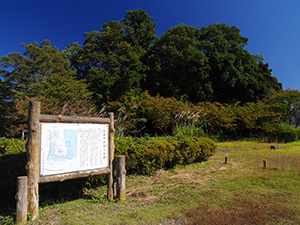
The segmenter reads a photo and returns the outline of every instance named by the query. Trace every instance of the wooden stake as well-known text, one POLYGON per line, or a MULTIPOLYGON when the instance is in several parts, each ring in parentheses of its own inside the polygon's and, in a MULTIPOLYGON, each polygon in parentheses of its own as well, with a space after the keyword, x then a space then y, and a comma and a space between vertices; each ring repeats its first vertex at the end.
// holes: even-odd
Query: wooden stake
POLYGON ((38 183, 39 179, 40 147, 40 128, 39 124, 40 108, 41 103, 36 101, 30 102, 29 106, 28 135, 28 141, 26 145, 27 155, 27 163, 26 167, 28 179, 28 212, 31 216, 32 220, 36 219, 38 215, 39 200, 38 183))
POLYGON ((263 167, 265 170, 266 166, 266 160, 263 160, 263 167))
POLYGON ((126 190, 125 185, 126 174, 125 165, 125 156, 117 156, 117 169, 116 173, 117 179, 117 197, 120 201, 125 200, 126 196, 125 191, 126 190))
POLYGON ((114 135, 115 131, 114 124, 114 115, 111 111, 109 114, 110 121, 109 136, 109 147, 110 145, 109 154, 109 164, 110 172, 107 177, 107 196, 108 200, 109 200, 113 199, 114 195, 113 184, 113 168, 114 150, 114 135))
POLYGON ((17 178, 17 185, 16 204, 16 222, 17 224, 21 224, 26 223, 27 219, 27 180, 27 176, 21 176, 17 178))

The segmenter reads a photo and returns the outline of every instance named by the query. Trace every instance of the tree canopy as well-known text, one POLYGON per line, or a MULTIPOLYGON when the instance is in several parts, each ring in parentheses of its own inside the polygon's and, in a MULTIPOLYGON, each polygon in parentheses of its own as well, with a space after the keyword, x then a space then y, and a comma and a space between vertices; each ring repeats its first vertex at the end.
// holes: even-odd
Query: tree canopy
POLYGON ((165 97, 174 97, 178 99, 183 99, 196 103, 200 101, 209 101, 225 103, 241 102, 245 103, 262 99, 270 92, 282 90, 282 86, 272 74, 267 63, 262 62, 263 56, 252 55, 245 49, 248 39, 240 34, 240 29, 234 26, 230 27, 225 24, 213 24, 207 27, 197 28, 182 24, 170 29, 157 39, 155 28, 156 24, 146 11, 140 10, 127 11, 125 17, 120 21, 110 21, 102 24, 102 29, 85 33, 86 39, 82 48, 75 44, 70 45, 69 49, 72 66, 77 72, 77 78, 86 78, 90 85, 90 90, 94 93, 94 97, 99 104, 109 101, 117 100, 123 95, 129 92, 139 93, 143 90, 148 90, 151 95, 159 94, 165 97))
POLYGON ((95 94, 96 100, 100 102, 117 99, 125 93, 129 91, 139 92, 141 88, 140 82, 145 79, 148 67, 139 60, 150 47, 153 42, 157 38, 155 28, 156 24, 152 22, 153 18, 149 16, 147 12, 139 9, 134 11, 129 10, 121 21, 110 21, 107 23, 102 23, 102 28, 98 31, 89 32, 85 34, 86 39, 82 48, 78 49, 70 58, 73 66, 77 72, 78 78, 86 78, 91 85, 90 88, 95 94))
POLYGON ((16 127, 20 127, 24 125, 26 121, 27 110, 23 103, 29 100, 39 99, 43 99, 44 111, 47 109, 53 113, 53 110, 58 106, 71 105, 83 100, 87 100, 91 95, 85 82, 81 80, 76 80, 76 72, 71 69, 69 61, 64 58, 63 54, 58 52, 58 50, 55 46, 51 46, 50 40, 46 40, 40 43, 35 42, 31 44, 21 44, 26 48, 23 54, 15 52, 0 58, 0 71, 1 77, 5 80, 1 80, 2 100, 6 102, 2 106, 3 115, 16 127))
POLYGON ((13 92, 12 98, 16 98, 20 100, 23 100, 27 98, 34 98, 43 96, 45 98, 52 99, 57 103, 64 104, 69 102, 78 100, 83 97, 88 97, 90 94, 85 83, 75 79, 76 72, 70 69, 70 64, 58 50, 55 46, 51 46, 50 40, 46 40, 40 43, 35 42, 31 44, 21 44, 25 47, 25 51, 23 54, 19 53, 12 53, 7 56, 2 57, 0 63, 2 77, 5 78, 8 87, 10 87, 13 92))
POLYGON ((268 64, 264 64, 262 61, 256 62, 256 57, 251 55, 244 47, 247 43, 247 38, 241 36, 239 29, 234 26, 230 27, 224 24, 216 24, 205 27, 199 29, 181 24, 171 29, 161 36, 148 52, 145 58, 145 63, 150 69, 145 84, 145 88, 149 90, 151 94, 159 93, 166 97, 174 97, 179 98, 185 94, 188 100, 193 102, 206 101, 214 101, 223 103, 255 101, 264 98, 271 90, 278 91, 282 89, 281 84, 277 82, 277 79, 271 75, 271 70, 268 69, 268 64))
POLYGON ((34 99, 42 99, 44 103, 44 109, 48 112, 58 111, 57 107, 77 105, 83 105, 79 110, 83 111, 94 106, 99 109, 110 102, 123 100, 125 96, 138 96, 145 91, 152 96, 162 96, 158 99, 170 98, 196 104, 200 102, 217 102, 221 104, 246 105, 250 102, 258 102, 268 96, 270 102, 292 103, 292 107, 285 106, 286 117, 292 114, 299 117, 297 102, 284 99, 290 96, 297 97, 298 93, 290 92, 283 94, 282 87, 261 55, 251 55, 245 48, 249 39, 242 36, 240 31, 237 27, 224 24, 215 24, 198 28, 181 24, 170 29, 158 37, 155 30, 156 24, 151 16, 144 10, 128 10, 120 21, 110 21, 103 23, 99 29, 85 33, 85 40, 82 46, 76 42, 71 44, 61 52, 46 39, 40 43, 22 44, 26 50, 22 53, 15 52, 0 58, 0 102, 1 106, 0 129, 11 123, 18 126, 25 121, 26 117, 23 112, 26 107, 26 101, 34 99))

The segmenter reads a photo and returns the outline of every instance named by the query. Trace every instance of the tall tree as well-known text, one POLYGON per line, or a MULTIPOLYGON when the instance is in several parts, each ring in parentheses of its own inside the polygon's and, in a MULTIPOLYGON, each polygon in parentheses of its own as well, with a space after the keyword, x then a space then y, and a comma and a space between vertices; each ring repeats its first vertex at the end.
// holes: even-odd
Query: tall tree
POLYGON ((182 24, 172 28, 160 37, 144 57, 145 63, 149 66, 150 70, 146 81, 144 84, 144 88, 149 90, 152 95, 159 93, 163 96, 168 97, 175 97, 178 99, 187 94, 188 100, 195 101, 210 99, 213 93, 212 84, 209 80, 209 69, 208 60, 205 54, 201 49, 200 33, 198 29, 188 26, 182 24))
POLYGON ((215 101, 223 103, 256 101, 265 97, 268 92, 272 90, 278 91, 282 89, 281 84, 277 82, 276 78, 272 76, 267 64, 255 62, 263 57, 254 57, 244 48, 247 43, 248 39, 242 36, 239 29, 234 26, 230 27, 224 24, 215 24, 208 27, 203 27, 199 29, 181 24, 171 29, 161 36, 158 41, 154 44, 146 56, 145 61, 150 68, 145 85, 151 94, 160 93, 166 97, 174 96, 178 98, 182 95, 186 95, 187 99, 194 102, 205 101, 215 101))
POLYGON ((141 89, 140 84, 146 77, 146 71, 148 68, 142 63, 140 59, 150 47, 156 37, 154 29, 156 25, 146 11, 140 9, 133 11, 127 11, 125 17, 120 21, 110 21, 107 23, 102 23, 102 28, 98 31, 93 31, 85 34, 86 39, 82 47, 74 54, 70 58, 73 66, 77 72, 78 78, 86 78, 91 85, 91 90, 95 92, 95 97, 99 104, 104 101, 117 99, 123 94, 130 91, 139 92, 141 89))
POLYGON ((87 97, 91 94, 87 90, 87 86, 84 82, 75 80, 75 71, 71 70, 69 63, 58 50, 55 46, 51 46, 50 40, 46 40, 40 43, 35 42, 31 44, 21 44, 25 47, 25 51, 23 54, 15 52, 1 58, 0 63, 1 71, 1 75, 6 81, 8 85, 12 90, 14 94, 14 98, 18 98, 20 101, 26 99, 26 97, 33 98, 42 96, 46 98, 50 98, 59 103, 64 104, 70 101, 75 101, 83 97, 87 97))
MULTIPOLYGON (((24 108, 17 104, 21 104, 25 101, 42 98, 48 109, 54 108, 58 106, 62 107, 67 104, 73 104, 79 101, 88 99, 91 95, 84 80, 80 81, 76 80, 75 71, 71 70, 69 61, 65 59, 63 54, 59 52, 55 46, 51 46, 50 40, 46 40, 40 43, 35 42, 31 44, 21 44, 26 48, 23 54, 15 52, 0 58, 0 74, 3 80, 1 84, 4 89, 3 90, 2 94, 9 93, 8 99, 4 102, 8 104, 13 104, 12 106, 14 110, 8 116, 15 121, 15 125, 24 124, 27 116, 20 116, 24 114, 24 108)), ((45 114, 46 112, 42 110, 45 114)))

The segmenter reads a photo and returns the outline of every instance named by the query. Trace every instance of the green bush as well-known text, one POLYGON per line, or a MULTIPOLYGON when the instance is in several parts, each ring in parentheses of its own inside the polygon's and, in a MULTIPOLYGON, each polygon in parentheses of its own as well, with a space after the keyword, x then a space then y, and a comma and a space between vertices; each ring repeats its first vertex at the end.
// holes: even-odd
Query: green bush
POLYGON ((153 173, 157 170, 163 168, 171 168, 178 164, 185 164, 204 161, 215 152, 216 144, 208 138, 190 137, 183 138, 169 137, 158 137, 148 138, 150 137, 141 138, 125 137, 116 141, 115 155, 124 155, 126 159, 126 169, 129 174, 144 174, 148 175, 153 173))
POLYGON ((268 132, 268 137, 270 142, 285 142, 283 143, 292 142, 300 139, 300 128, 294 128, 290 125, 285 123, 282 123, 278 125, 276 129, 273 130, 268 132))
POLYGON ((14 155, 19 154, 25 152, 26 152, 25 146, 26 144, 26 140, 15 139, 11 138, 13 139, 3 138, 4 137, 0 138, 0 157, 3 155, 14 155))
POLYGON ((189 163, 205 161, 214 153, 216 148, 216 144, 211 139, 207 138, 190 137, 186 137, 186 138, 179 141, 181 150, 181 153, 183 157, 183 160, 182 158, 184 164, 189 163))

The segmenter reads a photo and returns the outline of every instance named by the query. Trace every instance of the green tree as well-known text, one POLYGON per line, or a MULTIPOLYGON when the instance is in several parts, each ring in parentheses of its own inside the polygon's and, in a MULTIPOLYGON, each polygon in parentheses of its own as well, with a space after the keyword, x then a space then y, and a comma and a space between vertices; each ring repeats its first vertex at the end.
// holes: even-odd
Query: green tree
POLYGON ((193 27, 182 25, 172 28, 159 38, 150 50, 145 57, 146 64, 151 68, 146 81, 144 84, 144 88, 149 90, 152 95, 159 93, 163 96, 168 97, 174 97, 178 99, 187 94, 189 100, 195 102, 202 100, 210 99, 213 93, 211 82, 208 80, 209 76, 209 67, 207 58, 204 52, 199 48, 201 45, 199 30, 193 27))
POLYGON ((273 111, 280 114, 280 122, 282 123, 286 123, 295 127, 298 127, 300 124, 300 91, 292 89, 286 89, 286 90, 267 96, 266 101, 267 104, 271 107, 273 111))
POLYGON ((11 98, 12 94, 12 92, 10 88, 8 86, 8 82, 4 80, 0 79, 0 134, 2 137, 5 136, 5 131, 6 129, 9 125, 11 121, 10 120, 9 116, 12 110, 13 103, 11 98))
POLYGON ((70 65, 69 63, 58 50, 55 46, 51 46, 50 40, 46 40, 40 43, 35 42, 31 44, 22 44, 25 48, 23 55, 20 53, 12 53, 1 58, 0 63, 0 67, 2 68, 1 75, 4 78, 8 85, 12 90, 14 95, 13 97, 24 101, 26 97, 33 98, 42 96, 49 99, 53 99, 56 103, 63 104, 83 98, 87 97, 91 94, 87 90, 87 85, 82 81, 77 81, 75 78, 75 72, 70 69, 70 65))
POLYGON ((282 89, 276 78, 271 76, 271 71, 266 64, 261 61, 257 64, 256 60, 261 60, 262 57, 253 56, 244 48, 247 43, 248 39, 240 35, 240 30, 234 26, 230 27, 224 24, 214 24, 207 27, 203 27, 199 29, 187 26, 182 24, 172 28, 160 37, 158 41, 154 44, 146 56, 145 61, 150 68, 145 85, 151 94, 159 93, 166 97, 173 96, 177 98, 183 95, 187 95, 187 99, 193 102, 206 101, 213 101, 224 103, 256 101, 263 98, 272 90, 278 91, 282 89))
POLYGON ((109 100, 116 100, 125 93, 133 91, 139 93, 141 90, 140 82, 146 78, 146 72, 148 68, 142 63, 140 59, 150 47, 156 37, 154 29, 156 25, 146 11, 140 9, 133 11, 127 11, 125 17, 120 21, 110 21, 107 23, 102 23, 102 28, 98 31, 93 31, 85 34, 86 39, 82 48, 78 49, 75 54, 71 55, 70 59, 74 68, 76 69, 78 78, 86 78, 91 85, 90 87, 95 93, 95 98, 99 104, 109 100))
MULTIPOLYGON (((7 116, 14 121, 13 125, 17 127, 23 125, 26 120, 26 114, 27 110, 23 107, 25 101, 39 99, 43 99, 45 108, 51 109, 58 107, 62 107, 67 104, 71 105, 79 101, 87 101, 91 95, 84 80, 78 81, 75 76, 76 74, 70 67, 69 61, 65 58, 63 54, 58 52, 58 50, 55 46, 51 46, 50 40, 46 40, 40 43, 35 42, 31 44, 21 44, 26 48, 23 54, 15 52, 1 58, 0 60, 1 76, 3 80, 1 84, 6 89, 2 93, 9 93, 8 99, 4 103, 13 104, 10 109, 6 109, 7 116)), ((43 108, 42 112, 47 113, 43 108)))

